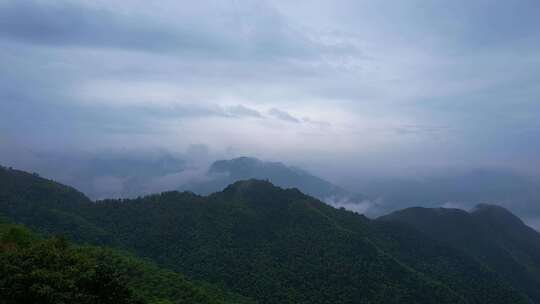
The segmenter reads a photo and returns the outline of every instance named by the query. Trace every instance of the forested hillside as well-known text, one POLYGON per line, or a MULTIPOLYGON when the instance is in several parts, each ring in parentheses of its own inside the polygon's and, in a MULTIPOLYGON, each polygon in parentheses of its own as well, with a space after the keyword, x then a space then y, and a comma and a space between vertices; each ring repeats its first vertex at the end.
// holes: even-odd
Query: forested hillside
POLYGON ((30 303, 47 303, 56 304, 60 303, 107 304, 144 304, 189 303, 212 304, 243 303, 256 303, 243 297, 222 291, 220 288, 199 282, 193 283, 180 274, 160 268, 148 261, 142 260, 128 253, 101 247, 87 246, 76 246, 61 237, 53 237, 45 238, 32 232, 24 226, 0 222, 0 289, 2 297, 1 303, 11 304, 30 303))
POLYGON ((380 218, 380 222, 400 222, 415 228, 433 239, 438 240, 450 246, 464 251, 482 262, 500 274, 518 289, 525 293, 537 303, 540 303, 540 233, 527 226, 518 218, 502 207, 491 205, 481 204, 470 212, 456 209, 449 209, 439 208, 435 209, 414 207, 402 210, 380 218))
POLYGON ((355 213, 331 207, 294 189, 281 189, 266 181, 251 180, 234 183, 222 191, 206 197, 187 192, 169 192, 131 200, 106 200, 93 203, 73 189, 23 172, 12 170, 0 170, 0 212, 13 221, 26 224, 47 233, 62 233, 78 243, 108 244, 152 260, 162 267, 185 274, 189 279, 207 281, 262 303, 532 303, 525 294, 517 292, 505 278, 485 267, 483 263, 458 250, 437 242, 413 229, 398 223, 375 222, 355 213))

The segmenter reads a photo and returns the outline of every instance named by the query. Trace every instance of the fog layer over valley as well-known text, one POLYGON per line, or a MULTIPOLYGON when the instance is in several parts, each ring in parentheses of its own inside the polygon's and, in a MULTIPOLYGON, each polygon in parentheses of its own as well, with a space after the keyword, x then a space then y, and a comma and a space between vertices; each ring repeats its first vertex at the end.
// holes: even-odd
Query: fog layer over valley
MULTIPOLYGON (((319 175, 310 172, 321 171, 314 167, 312 171, 278 161, 267 161, 247 156, 217 160, 228 155, 211 152, 205 145, 195 145, 181 153, 161 151, 125 151, 90 153, 74 153, 65 155, 50 153, 38 153, 27 150, 25 158, 33 159, 31 165, 25 162, 23 168, 76 187, 93 199, 118 198, 129 198, 173 190, 190 191, 205 195, 219 191, 236 181, 254 178, 268 180, 277 185, 287 188, 296 188, 333 206, 350 210, 372 217, 377 217, 393 211, 411 206, 458 208, 468 210, 481 203, 495 204, 504 206, 522 217, 526 223, 535 228, 540 228, 540 184, 535 177, 508 169, 493 168, 452 169, 418 173, 400 177, 364 175, 361 171, 353 178, 331 182, 324 172, 319 175)), ((5 164, 22 165, 15 158, 5 164)))

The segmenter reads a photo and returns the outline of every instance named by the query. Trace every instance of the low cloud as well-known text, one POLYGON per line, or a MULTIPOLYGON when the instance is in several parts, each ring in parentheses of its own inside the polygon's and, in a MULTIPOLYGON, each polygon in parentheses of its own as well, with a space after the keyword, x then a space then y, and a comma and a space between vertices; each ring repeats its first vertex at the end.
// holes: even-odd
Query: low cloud
POLYGON ((84 192, 88 195, 93 199, 123 198, 127 196, 126 193, 127 183, 131 183, 128 178, 124 178, 113 176, 105 176, 101 177, 98 177, 94 179, 88 180, 88 184, 82 189, 78 189, 84 192))
POLYGON ((326 128, 331 126, 332 125, 330 122, 319 120, 314 120, 308 117, 303 117, 302 120, 303 122, 316 126, 320 128, 326 128))
POLYGON ((446 202, 441 205, 442 208, 456 209, 469 210, 471 207, 471 203, 459 202, 448 201, 450 202, 446 202))
POLYGON ((175 173, 157 177, 150 180, 145 184, 143 190, 145 194, 157 193, 159 192, 176 190, 183 189, 183 186, 187 184, 206 181, 210 179, 207 174, 207 167, 197 167, 195 168, 191 168, 175 173))
POLYGON ((300 123, 301 121, 297 118, 293 116, 287 112, 276 108, 273 108, 268 111, 268 115, 277 119, 282 120, 288 122, 296 123, 300 123))
POLYGON ((262 118, 262 116, 260 112, 251 108, 247 107, 243 105, 234 105, 236 106, 231 106, 226 108, 226 111, 231 115, 235 117, 245 117, 262 118))
POLYGON ((383 206, 383 202, 382 199, 377 199, 373 200, 365 199, 358 201, 350 198, 344 197, 337 198, 335 197, 330 197, 323 200, 328 204, 336 208, 343 208, 347 210, 362 214, 368 217, 374 218, 378 216, 383 215, 386 211, 383 206))
POLYGON ((527 225, 540 232, 540 217, 527 217, 523 218, 524 221, 527 225))

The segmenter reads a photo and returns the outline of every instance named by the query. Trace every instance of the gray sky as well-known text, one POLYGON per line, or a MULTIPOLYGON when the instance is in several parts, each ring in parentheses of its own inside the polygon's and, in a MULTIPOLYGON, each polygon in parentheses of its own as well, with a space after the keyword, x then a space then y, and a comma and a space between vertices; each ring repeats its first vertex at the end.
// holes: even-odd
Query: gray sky
POLYGON ((301 165, 336 182, 357 175, 403 176, 436 169, 497 166, 534 174, 540 163, 540 6, 538 0, 370 1, 240 1, 116 1, 112 0, 64 1, 0 0, 0 162, 29 164, 34 160, 25 152, 57 153, 135 150, 161 150, 181 153, 202 145, 213 156, 249 155, 301 165))

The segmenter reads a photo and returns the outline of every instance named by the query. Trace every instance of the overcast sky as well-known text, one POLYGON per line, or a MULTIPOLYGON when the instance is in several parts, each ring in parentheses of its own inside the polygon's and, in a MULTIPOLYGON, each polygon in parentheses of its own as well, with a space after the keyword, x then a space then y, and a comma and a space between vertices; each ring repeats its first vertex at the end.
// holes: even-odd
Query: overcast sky
POLYGON ((250 155, 302 165, 317 172, 324 172, 335 180, 360 172, 387 174, 409 174, 411 168, 418 169, 495 166, 512 168, 533 174, 540 164, 540 0, 369 1, 240 1, 114 1, 110 0, 58 1, 0 0, 0 128, 1 162, 26 161, 24 151, 40 152, 146 150, 185 151, 194 145, 206 147, 212 153, 229 156, 250 155))

